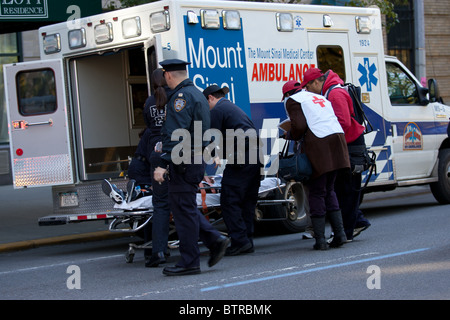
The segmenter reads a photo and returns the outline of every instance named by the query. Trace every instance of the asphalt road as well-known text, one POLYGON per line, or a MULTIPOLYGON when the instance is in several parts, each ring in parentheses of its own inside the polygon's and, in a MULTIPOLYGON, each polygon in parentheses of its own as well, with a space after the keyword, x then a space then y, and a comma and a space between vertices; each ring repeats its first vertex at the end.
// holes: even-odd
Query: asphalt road
MULTIPOLYGON (((450 240, 448 229, 450 225, 450 205, 438 205, 429 192, 421 194, 405 195, 395 198, 379 199, 364 202, 363 209, 373 225, 352 242, 340 248, 323 251, 312 251, 313 240, 302 240, 299 234, 259 236, 255 241, 256 251, 251 254, 225 258, 212 268, 207 267, 207 250, 202 246, 202 274, 182 277, 167 277, 162 274, 162 268, 145 268, 142 250, 137 252, 133 263, 126 263, 124 256, 130 242, 138 239, 115 239, 84 243, 47 246, 23 251, 0 253, 0 299, 91 300, 155 300, 176 300, 168 312, 175 314, 188 311, 187 303, 195 304, 206 309, 192 309, 193 312, 207 312, 207 307, 214 306, 211 315, 227 315, 231 304, 243 304, 252 299, 251 305, 260 312, 270 304, 269 311, 272 315, 282 311, 276 308, 275 300, 403 300, 407 299, 450 300, 450 240)), ((172 249, 169 266, 177 261, 178 251, 172 249)))

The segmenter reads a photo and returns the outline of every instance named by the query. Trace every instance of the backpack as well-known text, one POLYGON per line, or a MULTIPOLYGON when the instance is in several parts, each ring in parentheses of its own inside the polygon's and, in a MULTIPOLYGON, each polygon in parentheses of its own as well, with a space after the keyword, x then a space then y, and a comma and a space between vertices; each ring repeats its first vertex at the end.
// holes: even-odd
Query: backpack
MULTIPOLYGON (((370 169, 365 183, 361 190, 365 189, 372 175, 374 170, 376 175, 376 155, 373 151, 369 151, 365 145, 360 146, 348 146, 349 150, 349 156, 351 164, 351 169, 353 173, 361 173, 370 169)), ((329 88, 325 95, 327 99, 330 91, 336 87, 342 88, 346 90, 351 98, 353 103, 354 115, 351 115, 357 122, 365 127, 363 134, 369 133, 373 131, 373 127, 367 117, 363 109, 363 104, 361 100, 361 88, 356 86, 351 83, 346 83, 343 85, 334 85, 329 88)))
POLYGON ((367 117, 365 113, 363 108, 363 104, 361 98, 361 87, 358 87, 351 83, 346 83, 343 85, 334 85, 330 87, 326 93, 325 97, 328 99, 328 96, 331 90, 337 87, 345 89, 348 93, 352 100, 354 113, 352 116, 357 122, 365 127, 364 134, 369 133, 373 131, 373 127, 367 117))

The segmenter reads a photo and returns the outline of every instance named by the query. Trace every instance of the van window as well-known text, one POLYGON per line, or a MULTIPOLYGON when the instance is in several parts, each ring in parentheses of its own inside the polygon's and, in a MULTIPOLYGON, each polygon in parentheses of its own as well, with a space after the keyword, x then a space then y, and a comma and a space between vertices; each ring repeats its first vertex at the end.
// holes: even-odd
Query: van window
POLYGON ((345 67, 344 54, 342 47, 334 45, 330 46, 321 45, 317 47, 317 54, 318 68, 324 73, 330 69, 337 73, 342 80, 346 81, 345 67))
POLYGON ((400 67, 400 66, 393 63, 387 63, 386 66, 387 77, 388 91, 390 99, 392 105, 404 105, 419 104, 419 98, 416 87, 415 83, 400 67))
POLYGON ((56 111, 57 107, 55 75, 51 68, 37 70, 25 71, 17 73, 16 78, 18 101, 18 106, 20 114, 24 116, 28 116, 52 113, 56 111))

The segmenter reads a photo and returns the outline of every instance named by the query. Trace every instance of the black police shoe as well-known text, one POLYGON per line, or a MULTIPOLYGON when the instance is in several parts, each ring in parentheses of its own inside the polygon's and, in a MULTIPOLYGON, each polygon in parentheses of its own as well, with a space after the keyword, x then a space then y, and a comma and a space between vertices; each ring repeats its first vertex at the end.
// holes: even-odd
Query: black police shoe
POLYGON ((208 262, 208 266, 211 267, 218 263, 220 260, 225 254, 227 248, 230 243, 230 238, 224 236, 220 236, 216 241, 210 250, 210 257, 208 262))
POLYGON ((167 262, 165 255, 166 254, 160 253, 156 254, 158 255, 151 255, 151 256, 145 263, 145 267, 158 267, 159 264, 163 264, 167 262))
POLYGON ((165 267, 163 270, 163 274, 164 274, 168 276, 189 275, 202 273, 201 272, 200 267, 183 268, 183 267, 174 266, 172 267, 165 267))
POLYGON ((254 248, 252 243, 250 241, 242 246, 232 246, 228 248, 227 249, 225 255, 228 256, 233 256, 241 254, 250 253, 254 252, 254 248))

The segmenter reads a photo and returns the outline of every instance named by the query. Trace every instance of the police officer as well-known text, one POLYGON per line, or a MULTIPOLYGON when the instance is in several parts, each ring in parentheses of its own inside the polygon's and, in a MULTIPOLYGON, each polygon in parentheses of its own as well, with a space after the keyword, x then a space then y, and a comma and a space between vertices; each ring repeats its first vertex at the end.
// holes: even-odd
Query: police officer
POLYGON ((198 245, 199 237, 210 250, 209 267, 215 265, 223 256, 230 242, 229 238, 222 236, 205 218, 197 208, 196 195, 199 183, 203 180, 206 165, 202 157, 203 148, 210 143, 202 139, 204 132, 210 128, 210 118, 208 104, 202 93, 198 90, 187 76, 186 66, 190 63, 177 59, 169 59, 161 62, 167 84, 173 90, 169 98, 166 111, 166 120, 162 128, 162 152, 159 165, 154 172, 154 179, 157 183, 165 181, 168 170, 169 178, 168 187, 170 208, 174 217, 175 225, 180 242, 179 250, 182 258, 172 267, 165 267, 163 273, 168 276, 200 273, 200 253, 198 245), (201 126, 201 131, 195 133, 203 135, 200 137, 194 137, 194 128, 201 126), (177 141, 172 141, 172 136, 177 137, 177 141), (178 141, 181 136, 183 141, 178 141))
POLYGON ((244 111, 225 97, 229 90, 226 86, 222 88, 216 85, 211 85, 202 92, 208 100, 211 111, 211 127, 222 131, 224 150, 222 154, 227 160, 221 184, 221 212, 231 240, 231 245, 224 254, 230 256, 254 252, 253 239, 254 226, 253 224, 260 183, 260 167, 258 153, 258 135, 254 124, 244 111))

